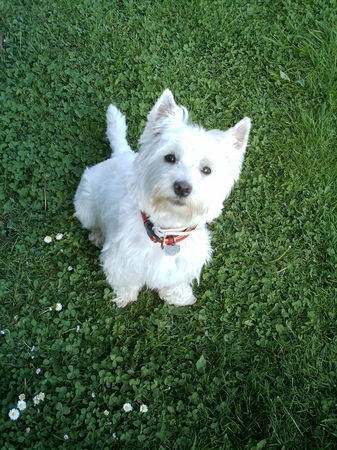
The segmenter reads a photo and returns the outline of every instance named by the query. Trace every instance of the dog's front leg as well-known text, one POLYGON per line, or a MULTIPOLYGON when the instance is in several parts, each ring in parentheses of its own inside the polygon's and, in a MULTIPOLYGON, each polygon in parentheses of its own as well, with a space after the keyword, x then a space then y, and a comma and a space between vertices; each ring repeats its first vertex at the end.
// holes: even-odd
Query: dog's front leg
POLYGON ((191 286, 187 284, 180 284, 173 287, 164 288, 159 290, 159 294, 160 298, 169 304, 177 306, 185 306, 194 304, 196 302, 196 298, 193 294, 191 286))
POLYGON ((136 301, 138 296, 139 290, 138 288, 128 287, 117 287, 119 288, 114 288, 114 291, 116 296, 114 300, 114 301, 119 308, 123 308, 129 304, 130 303, 136 301))

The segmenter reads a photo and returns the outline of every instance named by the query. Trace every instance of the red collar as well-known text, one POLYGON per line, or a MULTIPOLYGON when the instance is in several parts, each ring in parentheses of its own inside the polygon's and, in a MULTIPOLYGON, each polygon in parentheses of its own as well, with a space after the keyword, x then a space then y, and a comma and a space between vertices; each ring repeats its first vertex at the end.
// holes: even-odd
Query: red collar
MULTIPOLYGON (((180 242, 185 239, 190 235, 188 234, 181 236, 166 235, 164 239, 156 235, 153 229, 154 225, 149 219, 147 215, 143 212, 141 212, 142 217, 143 221, 146 231, 152 242, 156 243, 160 243, 162 248, 164 248, 164 246, 172 246, 179 242, 180 242)), ((196 229, 197 226, 192 226, 194 227, 189 227, 182 231, 187 233, 191 232, 196 229)))

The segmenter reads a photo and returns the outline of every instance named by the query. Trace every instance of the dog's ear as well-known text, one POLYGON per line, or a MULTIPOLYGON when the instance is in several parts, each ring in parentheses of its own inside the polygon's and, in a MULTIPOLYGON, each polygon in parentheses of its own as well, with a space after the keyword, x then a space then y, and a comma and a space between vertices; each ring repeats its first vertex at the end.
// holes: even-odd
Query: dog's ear
POLYGON ((188 114, 186 108, 178 105, 176 103, 172 93, 169 89, 165 89, 157 101, 148 115, 147 123, 143 135, 144 138, 148 137, 151 135, 155 137, 160 135, 165 129, 171 125, 180 125, 187 122, 188 118, 188 114))
POLYGON ((161 121, 161 120, 171 116, 174 115, 175 110, 177 106, 174 97, 172 93, 169 89, 165 89, 164 91, 159 98, 153 108, 151 112, 153 112, 153 117, 156 122, 161 121))
POLYGON ((246 117, 240 121, 232 128, 230 130, 232 135, 234 139, 234 147, 238 150, 243 153, 245 152, 248 141, 250 131, 251 127, 251 122, 250 118, 246 117))

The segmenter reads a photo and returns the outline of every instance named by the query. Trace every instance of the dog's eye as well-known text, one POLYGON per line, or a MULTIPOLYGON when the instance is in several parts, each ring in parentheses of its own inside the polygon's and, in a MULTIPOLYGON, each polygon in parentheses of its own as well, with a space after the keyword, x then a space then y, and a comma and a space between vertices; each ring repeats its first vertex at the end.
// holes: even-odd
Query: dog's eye
POLYGON ((164 158, 166 162, 173 164, 176 162, 176 158, 174 154, 169 154, 164 157, 164 158))
POLYGON ((207 175, 211 174, 211 169, 208 167, 206 166, 202 168, 201 171, 203 174, 207 175))

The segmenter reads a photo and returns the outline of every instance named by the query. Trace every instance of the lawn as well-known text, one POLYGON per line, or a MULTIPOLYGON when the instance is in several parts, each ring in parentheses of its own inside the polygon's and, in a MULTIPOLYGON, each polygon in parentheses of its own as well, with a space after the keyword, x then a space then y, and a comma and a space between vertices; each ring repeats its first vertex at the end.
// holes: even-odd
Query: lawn
POLYGON ((163 449, 336 449, 337 427, 337 156, 336 149, 337 75, 337 6, 335 0, 285 1, 151 0, 0 0, 0 208, 0 399, 0 447, 4 449, 100 448, 163 449), (241 178, 225 205, 222 216, 210 225, 214 253, 212 262, 203 270, 200 285, 193 288, 199 300, 193 307, 175 308, 162 303, 155 291, 143 290, 138 301, 124 309, 117 309, 98 261, 99 254, 74 216, 73 197, 83 169, 108 157, 110 152, 105 135, 105 110, 112 101, 127 115, 129 140, 135 149, 149 110, 165 86, 171 88, 178 102, 188 107, 193 120, 211 128, 227 128, 246 115, 252 118, 252 131, 241 178), (25 395, 26 407, 15 422, 8 417, 9 411, 17 407, 20 393, 25 395), (129 413, 122 408, 127 402, 133 406, 129 413), (148 405, 148 412, 139 412, 142 404, 148 405), (53 240, 48 244, 43 241, 48 234, 53 240))

